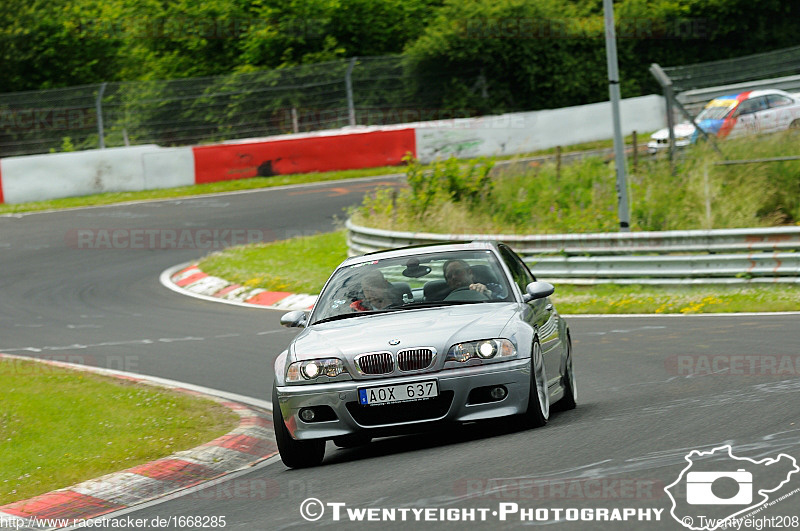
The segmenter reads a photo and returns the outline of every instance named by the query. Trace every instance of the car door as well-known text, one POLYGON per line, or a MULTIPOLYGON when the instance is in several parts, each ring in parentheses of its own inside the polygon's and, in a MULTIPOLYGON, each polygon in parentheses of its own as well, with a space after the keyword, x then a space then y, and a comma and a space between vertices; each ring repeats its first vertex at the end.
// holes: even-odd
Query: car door
MULTIPOLYGON (((561 365, 561 342, 559 334, 559 316, 549 298, 549 297, 531 301, 527 304, 531 311, 526 312, 526 321, 538 330, 549 387, 555 385, 559 382, 561 365)), ((507 246, 501 246, 500 250, 502 258, 511 272, 515 283, 525 295, 527 285, 535 280, 535 278, 521 259, 507 246)))
POLYGON ((729 136, 732 137, 751 134, 756 134, 760 132, 759 115, 760 111, 767 109, 766 96, 758 96, 746 100, 741 103, 737 109, 737 120, 729 136))
POLYGON ((770 116, 764 120, 769 121, 771 125, 770 131, 780 131, 789 128, 790 124, 794 120, 794 116, 791 111, 792 105, 796 103, 790 97, 780 94, 771 94, 767 96, 770 116))
POLYGON ((778 112, 779 111, 776 107, 772 107, 769 100, 775 95, 768 95, 763 97, 764 103, 764 107, 756 112, 756 120, 758 124, 758 129, 759 133, 768 133, 777 130, 778 112))

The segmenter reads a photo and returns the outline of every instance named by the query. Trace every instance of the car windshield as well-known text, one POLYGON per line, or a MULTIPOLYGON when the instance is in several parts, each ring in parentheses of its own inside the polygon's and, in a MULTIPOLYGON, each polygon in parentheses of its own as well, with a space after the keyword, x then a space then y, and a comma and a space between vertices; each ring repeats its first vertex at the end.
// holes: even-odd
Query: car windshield
POLYGON ((312 315, 312 323, 368 313, 379 313, 434 306, 441 306, 472 303, 483 303, 514 300, 507 279, 494 253, 488 250, 458 251, 427 254, 416 254, 364 262, 344 267, 336 271, 320 295, 312 315))
POLYGON ((724 119, 736 105, 736 100, 712 100, 701 112, 697 117, 696 121, 724 119))

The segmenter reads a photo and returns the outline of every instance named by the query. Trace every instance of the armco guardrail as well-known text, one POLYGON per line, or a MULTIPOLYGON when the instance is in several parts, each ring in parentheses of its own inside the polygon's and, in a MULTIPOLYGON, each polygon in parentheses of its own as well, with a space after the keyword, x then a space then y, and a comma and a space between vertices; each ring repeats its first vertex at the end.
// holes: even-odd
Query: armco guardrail
POLYGON ((466 241, 491 239, 505 242, 519 253, 534 273, 542 277, 577 283, 673 283, 800 282, 800 227, 613 233, 534 235, 443 234, 389 231, 358 226, 347 220, 348 248, 351 255, 404 246, 447 241, 466 241))

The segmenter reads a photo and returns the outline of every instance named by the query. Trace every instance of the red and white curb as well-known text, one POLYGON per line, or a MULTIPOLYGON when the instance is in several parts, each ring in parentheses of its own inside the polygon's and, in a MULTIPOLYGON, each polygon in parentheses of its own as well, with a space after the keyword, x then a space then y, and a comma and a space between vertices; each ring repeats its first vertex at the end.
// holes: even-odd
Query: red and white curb
POLYGON ((77 370, 93 372, 144 384, 167 388, 212 400, 229 408, 241 417, 238 427, 226 434, 196 448, 175 453, 170 456, 28 499, 0 506, 0 528, 27 529, 53 529, 64 526, 53 526, 53 520, 86 520, 169 495, 255 465, 277 454, 277 446, 274 439, 271 414, 264 401, 264 410, 197 390, 202 388, 161 379, 93 367, 5 354, 0 353, 0 359, 32 361, 77 370))
POLYGON ((259 288, 249 288, 218 277, 209 275, 200 270, 197 264, 185 265, 170 268, 163 272, 160 279, 162 284, 175 291, 198 298, 245 306, 251 306, 288 311, 297 310, 309 310, 316 301, 317 295, 269 291, 259 288))

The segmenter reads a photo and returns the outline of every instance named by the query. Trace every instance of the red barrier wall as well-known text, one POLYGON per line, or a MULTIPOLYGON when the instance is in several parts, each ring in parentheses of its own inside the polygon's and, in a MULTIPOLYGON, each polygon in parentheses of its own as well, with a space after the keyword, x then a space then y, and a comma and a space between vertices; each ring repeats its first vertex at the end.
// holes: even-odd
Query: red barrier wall
POLYGON ((195 163, 195 180, 196 184, 228 180, 232 180, 252 177, 376 167, 401 164, 404 156, 409 152, 416 156, 415 133, 413 128, 324 136, 313 136, 252 143, 200 146, 193 148, 195 163))

